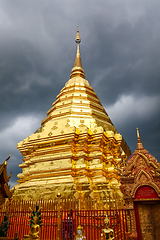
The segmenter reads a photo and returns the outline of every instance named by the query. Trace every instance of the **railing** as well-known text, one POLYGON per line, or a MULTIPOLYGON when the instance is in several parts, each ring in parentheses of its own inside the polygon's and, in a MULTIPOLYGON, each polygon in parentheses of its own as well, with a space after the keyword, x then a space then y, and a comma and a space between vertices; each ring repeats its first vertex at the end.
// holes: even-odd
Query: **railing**
MULTIPOLYGON (((101 232, 105 225, 104 220, 107 214, 110 221, 110 228, 114 229, 115 236, 115 240, 126 240, 127 227, 126 210, 122 209, 97 209, 85 210, 75 209, 71 203, 73 210, 70 209, 64 210, 61 202, 60 221, 61 224, 60 229, 60 239, 73 240, 76 233, 77 226, 80 224, 83 227, 85 234, 87 240, 101 240, 101 232)), ((10 226, 8 232, 8 237, 14 239, 15 233, 18 232, 19 239, 23 239, 23 236, 29 234, 29 213, 30 215, 29 207, 34 208, 34 203, 30 201, 28 202, 20 201, 22 202, 14 202, 9 206, 10 222, 10 226)), ((42 201, 38 203, 41 208, 42 218, 42 224, 41 228, 40 239, 47 240, 57 240, 58 220, 58 213, 57 204, 55 204, 55 201, 42 201)), ((0 211, 0 222, 2 221, 6 211, 5 207, 0 211)))

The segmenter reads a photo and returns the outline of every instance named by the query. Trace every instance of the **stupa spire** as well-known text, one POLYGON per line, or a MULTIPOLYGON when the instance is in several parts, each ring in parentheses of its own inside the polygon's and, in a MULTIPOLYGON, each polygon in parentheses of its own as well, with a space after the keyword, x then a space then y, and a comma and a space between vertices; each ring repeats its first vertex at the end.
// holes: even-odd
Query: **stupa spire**
POLYGON ((120 184, 116 169, 117 164, 121 166, 130 155, 130 151, 120 134, 118 134, 114 126, 93 89, 85 78, 84 69, 83 71, 80 55, 79 45, 81 41, 79 33, 79 29, 77 29, 76 39, 77 51, 74 66, 71 73, 71 79, 69 79, 61 90, 52 106, 47 112, 47 116, 41 123, 41 127, 28 137, 19 143, 17 147, 24 157, 23 163, 19 165, 22 169, 22 173, 18 174, 19 183, 16 187, 14 195, 16 199, 26 199, 53 198, 57 196, 57 191, 60 191, 63 197, 68 198, 73 196, 82 198, 109 199, 109 196, 113 197, 115 192, 118 199, 122 199, 122 194, 119 187, 120 184), (112 159, 109 162, 105 159, 112 159), (107 190, 110 189, 110 194, 107 190))
POLYGON ((85 79, 85 74, 84 69, 83 69, 80 55, 80 51, 79 47, 81 40, 79 32, 79 28, 77 26, 77 32, 75 41, 77 45, 77 51, 75 59, 74 66, 72 69, 70 77, 71 78, 79 76, 85 79))
POLYGON ((137 129, 137 150, 141 150, 144 149, 143 144, 142 144, 139 132, 138 127, 137 129))

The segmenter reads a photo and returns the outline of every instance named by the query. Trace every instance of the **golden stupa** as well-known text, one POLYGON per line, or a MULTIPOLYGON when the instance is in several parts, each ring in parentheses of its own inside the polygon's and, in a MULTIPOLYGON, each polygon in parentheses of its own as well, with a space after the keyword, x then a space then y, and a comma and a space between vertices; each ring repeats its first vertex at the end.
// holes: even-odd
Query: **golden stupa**
POLYGON ((106 198, 114 198, 115 194, 121 199, 123 196, 120 190, 120 182, 118 172, 125 164, 131 153, 122 136, 118 133, 99 100, 93 89, 85 78, 85 73, 81 61, 79 46, 81 40, 78 29, 76 37, 77 51, 74 66, 71 72, 70 78, 60 92, 52 106, 47 113, 47 117, 41 122, 41 126, 36 132, 17 144, 17 147, 23 156, 23 163, 19 165, 22 169, 22 173, 18 174, 18 184, 15 186, 14 199, 31 199, 36 200, 41 198, 46 199, 54 198, 59 191, 64 198, 70 197, 83 198, 89 197, 97 199, 106 198))

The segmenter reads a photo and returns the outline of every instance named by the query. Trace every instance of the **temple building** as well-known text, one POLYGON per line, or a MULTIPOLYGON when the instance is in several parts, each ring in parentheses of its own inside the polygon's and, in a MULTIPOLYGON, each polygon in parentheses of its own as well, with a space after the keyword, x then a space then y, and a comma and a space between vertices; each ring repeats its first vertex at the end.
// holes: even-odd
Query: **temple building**
POLYGON ((8 177, 7 172, 7 162, 9 159, 11 155, 9 155, 9 157, 5 160, 3 164, 0 165, 0 208, 1 206, 1 205, 5 203, 5 198, 11 198, 12 196, 12 192, 9 187, 8 183, 10 178, 12 174, 12 172, 8 177))
POLYGON ((31 199, 35 200, 41 198, 46 199, 54 198, 59 191, 64 198, 73 197, 82 199, 88 197, 96 199, 113 199, 117 198, 122 199, 123 195, 120 189, 120 178, 118 172, 125 167, 126 162, 130 155, 131 151, 121 135, 117 131, 93 89, 85 78, 85 73, 82 66, 79 47, 81 40, 78 29, 76 37, 77 51, 74 66, 71 71, 70 78, 60 92, 52 106, 47 113, 47 117, 41 122, 41 127, 24 140, 17 144, 17 147, 23 156, 23 163, 19 165, 22 169, 22 173, 18 174, 18 184, 15 186, 14 199, 31 199))
POLYGON ((155 157, 150 154, 143 146, 138 129, 137 130, 137 148, 131 157, 128 161, 125 167, 121 176, 121 189, 124 195, 125 207, 128 212, 128 231, 131 234, 129 239, 133 239, 144 240, 150 239, 151 240, 158 240, 160 237, 160 164, 155 157))

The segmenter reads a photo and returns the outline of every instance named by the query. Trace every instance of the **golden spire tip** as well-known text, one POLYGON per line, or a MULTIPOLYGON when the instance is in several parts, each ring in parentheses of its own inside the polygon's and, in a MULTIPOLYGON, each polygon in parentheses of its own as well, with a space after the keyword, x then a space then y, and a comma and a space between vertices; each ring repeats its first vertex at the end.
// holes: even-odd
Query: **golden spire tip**
POLYGON ((137 138, 140 138, 138 127, 137 129, 136 127, 137 131, 137 138))
POLYGON ((75 41, 77 44, 77 51, 75 60, 74 64, 74 68, 73 66, 70 77, 71 78, 79 76, 85 79, 85 75, 84 70, 82 66, 80 54, 80 50, 79 47, 81 40, 79 32, 79 28, 77 26, 77 32, 75 41))
POLYGON ((143 146, 143 144, 142 144, 139 132, 138 128, 136 128, 137 130, 137 150, 141 150, 144 149, 143 146))
POLYGON ((75 41, 78 45, 81 41, 81 40, 79 32, 79 27, 77 25, 77 32, 75 41))

